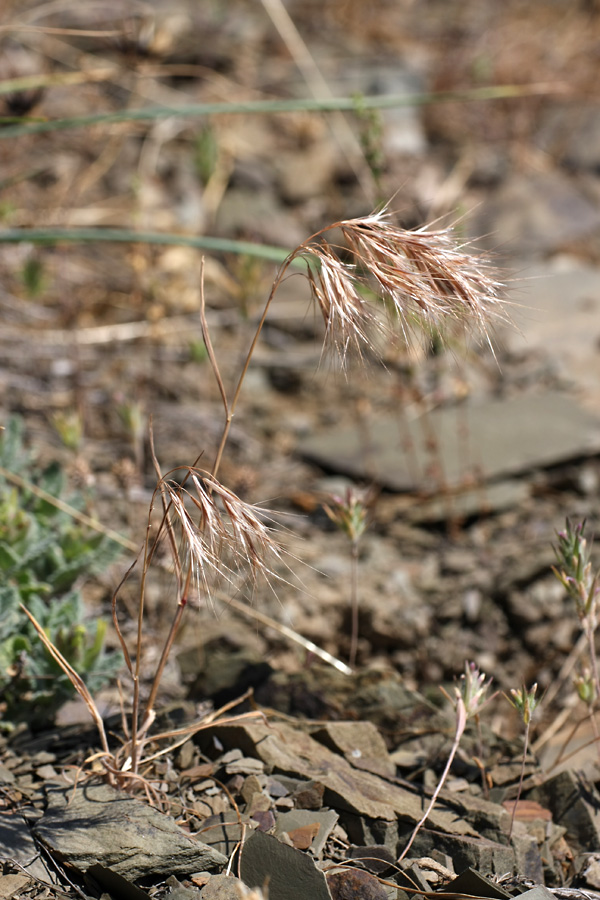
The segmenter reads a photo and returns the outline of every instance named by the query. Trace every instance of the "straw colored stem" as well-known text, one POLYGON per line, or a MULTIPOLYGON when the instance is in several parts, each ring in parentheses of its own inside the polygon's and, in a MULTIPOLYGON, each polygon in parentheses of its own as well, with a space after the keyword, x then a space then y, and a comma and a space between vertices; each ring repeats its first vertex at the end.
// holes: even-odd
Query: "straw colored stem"
POLYGON ((398 858, 398 862, 401 862, 406 856, 418 833, 430 814, 436 802, 450 770, 453 761, 459 746, 466 724, 466 713, 464 702, 459 698, 457 702, 456 713, 456 729, 453 742, 444 770, 427 808, 424 814, 415 827, 407 844, 398 858))
POLYGON ((217 476, 221 463, 223 454, 228 438, 232 421, 253 354, 259 340, 272 303, 278 288, 291 263, 296 251, 290 254, 280 269, 272 287, 257 327, 244 363, 233 397, 228 408, 226 399, 224 399, 226 410, 226 419, 220 442, 211 471, 213 477, 217 476))

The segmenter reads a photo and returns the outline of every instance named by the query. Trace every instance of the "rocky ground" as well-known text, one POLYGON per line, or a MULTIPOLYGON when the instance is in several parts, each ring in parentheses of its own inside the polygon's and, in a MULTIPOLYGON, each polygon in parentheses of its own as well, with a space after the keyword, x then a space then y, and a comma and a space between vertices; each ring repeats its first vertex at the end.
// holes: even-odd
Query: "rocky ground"
MULTIPOLYGON (((506 844, 522 739, 519 718, 500 695, 486 708, 483 758, 472 735, 457 761, 450 785, 411 859, 432 858, 445 872, 419 864, 411 876, 425 892, 442 883, 451 892, 498 897, 488 885, 446 885, 466 868, 565 890, 576 875, 588 890, 600 886, 589 871, 598 844, 593 745, 575 757, 589 780, 584 788, 569 752, 587 741, 588 723, 571 739, 572 724, 583 717, 571 684, 581 626, 552 571, 554 534, 569 516, 597 531, 600 436, 600 112, 596 100, 600 19, 594 3, 455 2, 289 3, 285 6, 315 61, 276 18, 277 4, 181 3, 65 9, 9 2, 2 14, 2 78, 42 73, 64 77, 37 92, 4 95, 4 115, 56 119, 156 105, 318 96, 409 95, 519 84, 518 96, 396 106, 377 114, 216 115, 207 120, 177 116, 13 137, 0 131, 2 229, 108 227, 234 238, 291 248, 328 223, 365 213, 387 200, 404 228, 454 220, 459 235, 491 253, 506 285, 513 326, 498 329, 491 347, 459 341, 439 350, 386 348, 383 361, 341 372, 322 354, 323 332, 304 278, 284 281, 248 374, 220 476, 242 498, 269 508, 291 556, 273 590, 259 584, 253 595, 219 596, 191 611, 166 673, 163 702, 187 716, 253 688, 258 703, 281 716, 267 742, 258 722, 183 746, 158 773, 162 807, 176 817, 180 832, 207 834, 228 815, 210 861, 148 864, 154 891, 208 891, 205 868, 216 872, 242 835, 249 839, 238 874, 252 887, 296 864, 309 874, 271 883, 270 896, 380 896, 321 869, 373 846, 385 848, 382 882, 396 882, 395 862, 451 749, 453 725, 441 693, 472 659, 504 691, 537 682, 545 696, 531 734, 538 764, 531 762, 518 839, 506 844), (293 630, 345 663, 350 653, 350 548, 322 508, 351 485, 372 489, 368 529, 360 544, 358 673, 349 676, 327 667, 287 635, 256 619, 255 612, 293 630), (352 741, 341 725, 352 720, 352 741), (310 720, 292 728, 290 717, 310 720)), ((148 438, 150 418, 161 470, 213 458, 224 418, 218 389, 201 347, 199 251, 182 245, 4 243, 0 232, 0 411, 24 417, 29 442, 41 459, 60 459, 76 483, 94 492, 96 515, 138 545, 156 480, 148 438), (63 442, 67 422, 80 421, 84 436, 73 450, 63 442)), ((26 803, 30 820, 45 813, 35 839, 81 883, 83 850, 62 847, 51 827, 56 810, 41 791, 97 746, 70 709, 62 713, 63 732, 40 737, 24 734, 3 749, 3 827, 16 827, 16 810, 26 803)), ((231 390, 275 273, 274 264, 218 252, 205 259, 207 318, 225 384, 231 390)), ((172 610, 172 587, 162 579, 149 585, 148 666, 172 610)), ((105 613, 122 565, 88 588, 89 604, 105 613)), ((26 862, 30 838, 19 818, 18 837, 3 837, 4 856, 26 862)), ((28 881, 0 885, 7 897, 40 890, 28 881)), ((132 890, 98 878, 77 890, 132 890)), ((100 699, 108 717, 119 709, 114 690, 100 699)), ((128 613, 136 603, 134 582, 123 597, 128 613)), ((125 876, 110 855, 97 864, 125 876)), ((28 877, 8 863, 4 878, 28 877)))

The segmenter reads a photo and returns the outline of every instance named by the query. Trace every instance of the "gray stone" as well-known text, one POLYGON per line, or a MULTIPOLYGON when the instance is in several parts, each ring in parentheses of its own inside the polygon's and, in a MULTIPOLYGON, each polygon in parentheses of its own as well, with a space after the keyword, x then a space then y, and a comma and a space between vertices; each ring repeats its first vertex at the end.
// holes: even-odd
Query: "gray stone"
POLYGON ((357 845, 366 845, 373 844, 379 846, 386 847, 396 860, 398 854, 399 837, 397 820, 389 821, 382 819, 375 819, 365 816, 360 816, 347 812, 341 812, 341 823, 351 842, 357 845))
POLYGON ((585 861, 580 874, 587 887, 597 890, 600 889, 600 854, 596 853, 593 853, 585 858, 585 861))
POLYGON ((482 898, 489 898, 489 900, 506 900, 512 895, 500 885, 493 882, 483 874, 471 867, 461 872, 446 888, 454 893, 461 893, 482 898))
POLYGON ((478 795, 472 795, 467 791, 453 792, 447 789, 442 792, 443 799, 450 805, 455 808, 461 816, 466 816, 476 829, 479 835, 493 841, 503 841, 509 833, 510 827, 511 815, 502 805, 491 802, 478 795))
POLYGON ((227 864, 227 857, 188 835, 180 829, 172 818, 136 799, 105 784, 84 784, 75 788, 49 788, 48 793, 48 806, 44 815, 34 827, 33 831, 36 838, 60 858, 83 873, 95 866, 108 869, 132 882, 144 877, 165 874, 187 874, 207 869, 221 868, 227 864))
POLYGON ((238 877, 222 875, 214 875, 204 887, 198 895, 204 900, 243 900, 247 893, 243 882, 238 877))
POLYGON ((52 877, 39 854, 27 823, 19 814, 10 815, 4 812, 0 817, 0 857, 15 860, 23 870, 36 879, 47 882, 52 877))
POLYGON ((461 488, 451 495, 421 499, 406 510, 406 520, 415 523, 437 522, 451 518, 463 520, 481 513, 500 512, 522 504, 531 496, 531 486, 525 482, 513 479, 485 485, 485 487, 471 487, 461 488))
MULTIPOLYGON (((564 462, 571 458, 596 453, 600 450, 600 420, 584 410, 569 396, 555 392, 470 405, 467 409, 470 450, 483 478, 490 480, 564 462)), ((370 428, 369 472, 365 471, 365 458, 362 437, 356 428, 340 428, 301 442, 299 449, 304 456, 329 469, 340 471, 358 478, 371 478, 384 487, 394 490, 439 490, 440 484, 424 474, 417 485, 400 449, 401 439, 396 422, 374 421, 370 428)), ((464 478, 465 461, 456 408, 441 408, 428 414, 428 430, 436 434, 440 461, 446 483, 450 488, 459 486, 464 478)), ((425 459, 431 457, 424 432, 418 420, 406 424, 418 457, 425 459)), ((486 491, 480 491, 480 506, 486 506, 486 491)))
POLYGON ((321 743, 333 750, 343 754, 346 760, 353 766, 389 778, 396 777, 396 767, 390 758, 384 740, 379 731, 372 722, 362 721, 346 722, 340 721, 325 723, 312 731, 312 736, 321 743))
POLYGON ((298 829, 305 829, 312 826, 316 827, 316 832, 310 844, 310 851, 314 856, 319 857, 330 834, 337 822, 339 817, 337 813, 329 809, 314 810, 296 809, 289 812, 280 814, 277 818, 274 834, 278 837, 286 832, 293 839, 293 833, 298 829))
POLYGON ((520 876, 536 883, 544 883, 544 863, 538 842, 535 836, 527 833, 523 823, 515 822, 511 842, 515 853, 516 869, 520 876))
POLYGON ((0 897, 4 900, 9 900, 16 895, 20 897, 28 889, 33 885, 33 879, 26 875, 20 874, 5 874, 0 876, 0 897))
POLYGON ((431 831, 424 827, 418 834, 411 848, 411 857, 417 859, 424 856, 430 856, 432 850, 436 849, 450 856, 453 860, 455 869, 461 871, 470 867, 484 875, 499 875, 515 869, 515 854, 511 847, 482 838, 431 831))
POLYGON ((249 829, 256 827, 256 823, 248 819, 247 815, 242 816, 242 822, 236 812, 232 810, 206 817, 202 822, 202 838, 204 843, 218 852, 229 858, 237 846, 247 833, 249 829))
POLYGON ((481 235, 489 235, 480 243, 493 245, 493 249, 501 247, 504 252, 514 257, 529 258, 555 252, 591 234, 600 228, 600 211, 572 181, 569 177, 556 171, 540 173, 513 174, 504 180, 496 192, 484 202, 469 222, 471 235, 477 239, 481 235))
POLYGON ((533 789, 529 795, 529 799, 536 800, 552 812, 554 822, 566 828, 566 838, 570 845, 580 852, 594 852, 600 845, 600 796, 592 783, 586 780, 581 774, 574 771, 563 771, 533 789))
POLYGON ((570 258, 560 257, 548 264, 530 266, 514 275, 517 283, 509 299, 515 304, 510 313, 517 330, 503 334, 503 342, 518 352, 522 352, 524 340, 529 351, 539 351, 551 362, 557 372, 572 381, 583 391, 587 407, 600 411, 600 355, 597 350, 600 337, 600 269, 570 258))
MULTIPOLYGON (((176 880, 175 876, 170 876, 166 883, 170 888, 168 896, 168 900, 198 900, 201 892, 199 888, 191 888, 185 887, 176 880)), ((218 878, 219 876, 213 876, 218 878)))
POLYGON ((240 875, 247 886, 263 888, 267 884, 270 900, 331 900, 324 873, 317 868, 311 856, 279 841, 276 837, 257 831, 245 842, 241 856, 240 867, 240 875))
POLYGON ((555 900, 555 896, 554 893, 544 886, 540 884, 529 890, 519 895, 520 900, 545 900, 555 900))
POLYGON ((392 853, 388 847, 380 845, 368 845, 362 846, 351 846, 346 852, 346 858, 351 859, 360 860, 362 866, 369 871, 377 875, 382 875, 390 870, 397 871, 396 853, 392 853))
POLYGON ((536 143, 545 153, 549 154, 570 170, 589 170, 598 174, 600 167, 600 106, 594 102, 586 104, 579 102, 575 103, 555 103, 541 116, 541 124, 536 137, 536 143))

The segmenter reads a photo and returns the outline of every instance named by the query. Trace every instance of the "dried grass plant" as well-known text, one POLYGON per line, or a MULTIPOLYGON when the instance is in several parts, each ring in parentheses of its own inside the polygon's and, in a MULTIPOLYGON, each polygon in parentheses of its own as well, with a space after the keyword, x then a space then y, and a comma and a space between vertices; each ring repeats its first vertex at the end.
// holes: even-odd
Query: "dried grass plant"
POLYGON ((123 715, 124 740, 117 753, 110 752, 100 713, 82 681, 61 658, 56 648, 47 647, 63 667, 88 706, 99 731, 103 749, 99 757, 111 782, 128 788, 148 783, 144 776, 150 761, 229 711, 228 707, 180 731, 153 735, 156 702, 165 667, 180 628, 187 605, 194 594, 209 601, 216 582, 236 587, 245 579, 274 578, 282 561, 282 550, 261 509, 243 501, 217 479, 221 463, 250 362, 277 291, 293 265, 303 262, 311 294, 325 325, 324 352, 333 351, 344 371, 351 356, 377 358, 380 335, 408 342, 456 326, 489 342, 493 322, 506 319, 501 285, 486 262, 456 242, 451 229, 405 231, 397 226, 386 209, 363 217, 340 221, 317 232, 287 255, 276 276, 231 397, 227 394, 207 325, 203 289, 201 293, 201 321, 207 353, 220 393, 224 414, 223 430, 213 464, 207 471, 194 466, 163 475, 154 455, 157 483, 148 514, 146 538, 134 566, 140 563, 141 573, 134 647, 128 645, 119 614, 119 593, 129 571, 113 597, 113 618, 131 685, 131 699, 123 715), (176 584, 172 618, 147 695, 142 698, 142 668, 146 654, 145 614, 147 590, 160 547, 167 545, 176 584), (161 741, 167 743, 164 750, 156 750, 161 741))

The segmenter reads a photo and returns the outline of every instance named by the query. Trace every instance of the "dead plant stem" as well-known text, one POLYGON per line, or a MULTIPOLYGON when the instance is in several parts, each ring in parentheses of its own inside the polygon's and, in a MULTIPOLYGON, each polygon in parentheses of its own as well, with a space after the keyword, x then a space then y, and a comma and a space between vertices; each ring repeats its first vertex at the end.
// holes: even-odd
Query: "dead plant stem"
POLYGON ((417 835, 423 825, 427 819, 437 801, 439 794, 445 782, 458 749, 460 741, 465 729, 467 718, 466 708, 463 699, 458 697, 456 705, 456 727, 455 734, 450 752, 444 769, 441 777, 434 791, 426 811, 415 827, 409 840, 399 857, 397 862, 401 862, 405 858, 417 835))
MULTIPOLYGON (((229 407, 226 392, 210 336, 210 332, 206 316, 206 311, 204 283, 205 259, 203 256, 201 260, 200 281, 200 314, 202 333, 204 342, 211 366, 212 367, 224 407, 226 417, 229 417, 229 407)), ((217 473, 213 472, 213 475, 217 473)))
MULTIPOLYGON (((157 667, 148 699, 146 703, 141 731, 145 733, 150 722, 153 717, 154 705, 165 666, 180 626, 184 611, 187 605, 187 589, 189 586, 189 576, 186 584, 186 588, 178 603, 175 615, 172 622, 170 630, 164 645, 160 660, 157 667)), ((189 575, 192 571, 190 566, 189 575)))
MULTIPOLYGON (((211 471, 213 478, 217 477, 223 454, 228 438, 232 421, 250 363, 276 292, 292 260, 291 254, 281 268, 273 285, 257 327, 244 363, 231 403, 229 405, 226 398, 223 394, 226 415, 226 419, 220 442, 211 471)), ((219 381, 218 368, 213 367, 217 381, 219 381)))

